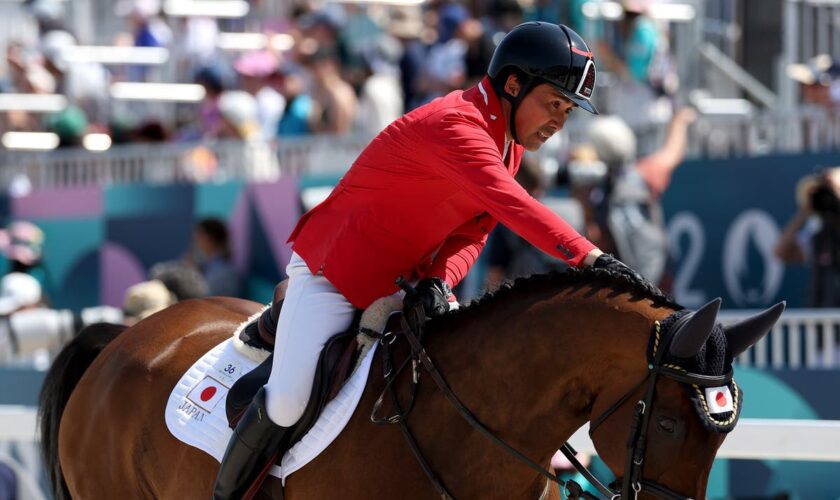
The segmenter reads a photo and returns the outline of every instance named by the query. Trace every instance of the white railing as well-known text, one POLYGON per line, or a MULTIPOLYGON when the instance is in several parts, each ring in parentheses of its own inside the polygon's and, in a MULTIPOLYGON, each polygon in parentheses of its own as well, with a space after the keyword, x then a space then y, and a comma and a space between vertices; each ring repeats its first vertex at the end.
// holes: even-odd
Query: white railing
MULTIPOLYGON (((63 149, 45 152, 29 152, 0 150, 0 187, 9 185, 15 177, 26 176, 34 187, 58 188, 85 185, 101 185, 135 183, 161 184, 191 182, 219 182, 232 179, 255 181, 271 180, 281 175, 342 174, 369 142, 370 136, 345 136, 316 136, 267 144, 256 142, 222 141, 185 144, 170 143, 118 145, 105 152, 92 152, 82 149, 63 149)), ((749 117, 723 117, 701 116, 689 131, 688 157, 710 157, 753 156, 772 153, 840 150, 840 119, 800 111, 797 115, 780 117, 768 112, 749 117)), ((636 127, 639 153, 646 154, 655 151, 663 143, 667 124, 651 124, 636 127)), ((586 140, 586 119, 571 122, 563 132, 563 145, 580 144, 586 140)))
MULTIPOLYGON (((810 461, 823 461, 840 462, 840 449, 837 445, 840 441, 840 421, 832 420, 750 419, 739 419, 736 427, 727 437, 717 454, 717 458, 810 461)), ((595 449, 588 434, 589 424, 586 424, 571 437, 570 443, 579 452, 595 454, 595 449)))
POLYGON ((89 185, 101 185, 140 183, 156 184, 222 182, 229 180, 270 181, 282 175, 291 175, 344 172, 369 141, 370 137, 354 136, 330 137, 318 136, 306 139, 286 140, 274 145, 257 142, 223 141, 185 144, 174 143, 121 145, 104 152, 92 152, 78 148, 57 150, 45 152, 0 151, 0 186, 7 186, 22 175, 28 178, 33 187, 59 188, 89 185))
MULTIPOLYGON (((792 369, 836 369, 840 364, 840 309, 793 309, 785 312, 769 334, 739 357, 735 363, 741 366, 753 366, 757 368, 792 369)), ((718 317, 724 324, 747 317, 760 311, 742 310, 738 311, 721 311, 718 317)))

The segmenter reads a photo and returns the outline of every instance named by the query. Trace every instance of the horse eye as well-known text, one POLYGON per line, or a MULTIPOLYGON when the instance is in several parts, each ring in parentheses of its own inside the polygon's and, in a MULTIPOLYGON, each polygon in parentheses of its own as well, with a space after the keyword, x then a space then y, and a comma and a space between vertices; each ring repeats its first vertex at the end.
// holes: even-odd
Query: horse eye
POLYGON ((664 417, 660 417, 658 420, 658 425, 660 429, 668 433, 674 433, 676 429, 676 422, 672 419, 664 417))

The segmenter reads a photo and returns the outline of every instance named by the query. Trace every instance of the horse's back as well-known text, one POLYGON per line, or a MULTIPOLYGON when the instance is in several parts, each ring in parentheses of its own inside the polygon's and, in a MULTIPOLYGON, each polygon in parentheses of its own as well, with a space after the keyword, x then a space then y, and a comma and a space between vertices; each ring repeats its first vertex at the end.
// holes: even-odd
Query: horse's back
MULTIPOLYGON (((130 497, 168 498, 177 496, 178 485, 192 482, 191 490, 195 491, 195 481, 210 481, 205 468, 218 466, 212 458, 196 449, 184 446, 169 434, 164 422, 164 409, 170 393, 180 377, 200 356, 231 334, 237 325, 260 308, 259 304, 237 299, 214 298, 182 302, 156 314, 127 329, 108 345, 88 369, 73 392, 62 417, 59 439, 60 460, 73 498, 102 498, 123 493, 130 497), (171 477, 171 482, 165 485, 151 478, 171 477), (204 468, 205 474, 191 474, 192 467, 204 468)), ((212 485, 208 484, 208 496, 212 485)))

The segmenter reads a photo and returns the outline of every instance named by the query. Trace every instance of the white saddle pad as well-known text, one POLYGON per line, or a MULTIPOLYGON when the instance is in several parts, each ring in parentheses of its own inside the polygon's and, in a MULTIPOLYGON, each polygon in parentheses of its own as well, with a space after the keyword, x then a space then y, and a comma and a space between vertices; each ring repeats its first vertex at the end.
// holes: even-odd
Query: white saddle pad
MULTIPOLYGON (((228 426, 225 408, 225 400, 229 389, 237 379, 257 366, 260 362, 240 353, 231 337, 217 345, 197 361, 179 380, 169 398, 165 413, 165 418, 168 429, 180 441, 202 450, 220 462, 233 431, 228 426)), ((376 347, 375 343, 336 397, 327 404, 312 429, 283 456, 280 466, 272 466, 270 474, 283 480, 319 455, 341 432, 353 414, 363 393, 376 347)))

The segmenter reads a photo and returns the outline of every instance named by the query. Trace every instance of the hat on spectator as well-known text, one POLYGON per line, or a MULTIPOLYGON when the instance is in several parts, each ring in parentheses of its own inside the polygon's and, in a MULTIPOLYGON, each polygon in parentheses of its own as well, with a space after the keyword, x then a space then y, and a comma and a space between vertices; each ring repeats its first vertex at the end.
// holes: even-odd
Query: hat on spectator
POLYGON ((805 64, 789 64, 786 70, 787 75, 794 80, 806 85, 811 85, 818 84, 827 86, 840 76, 840 61, 834 60, 830 54, 821 54, 811 59, 805 64))
POLYGON ((29 5, 32 13, 36 20, 43 22, 48 22, 59 21, 63 19, 65 15, 65 11, 64 2, 60 0, 34 0, 29 5))
POLYGON ((237 58, 233 65, 237 73, 241 75, 255 77, 266 77, 274 73, 277 69, 278 65, 278 61, 275 55, 266 50, 260 50, 247 53, 237 58))
POLYGON ((53 30, 46 33, 42 38, 40 44, 40 50, 44 57, 57 68, 61 71, 66 71, 68 67, 68 63, 62 53, 68 48, 73 47, 77 44, 75 38, 71 33, 61 30, 53 30))
POLYGON ((88 126, 88 121, 84 112, 79 108, 75 106, 69 106, 61 111, 52 115, 47 119, 46 128, 50 131, 58 135, 60 140, 60 145, 65 146, 77 145, 81 139, 88 126))
POLYGON ((11 224, 5 229, 0 231, 0 249, 7 258, 21 263, 27 265, 32 265, 37 263, 42 257, 42 248, 44 240, 44 234, 42 230, 32 223, 25 221, 16 221, 11 224))
POLYGON ((32 275, 16 272, 5 275, 0 281, 0 315, 9 315, 24 307, 36 305, 41 301, 42 295, 42 291, 40 283, 32 275))
POLYGON ((161 281, 174 296, 177 301, 203 297, 207 295, 207 286, 203 277, 195 267, 189 266, 177 261, 168 261, 155 264, 150 269, 149 274, 152 279, 161 281))
POLYGON ((470 18, 470 14, 466 7, 460 4, 452 3, 442 7, 439 13, 439 41, 445 42, 451 39, 461 24, 470 18))
POLYGON ((205 65, 196 70, 194 77, 194 82, 203 85, 216 94, 220 93, 230 86, 230 81, 229 70, 227 73, 223 68, 218 65, 205 65))
POLYGON ((419 7, 407 6, 404 7, 394 8, 387 26, 388 32, 393 36, 403 39, 412 39, 419 38, 424 28, 419 7))
POLYGON ((218 104, 221 116, 243 137, 249 137, 258 127, 258 106, 254 97, 247 92, 239 90, 224 91, 220 96, 218 104))
POLYGON ((175 300, 174 296, 160 280, 150 280, 133 285, 127 289, 123 306, 124 313, 128 316, 132 316, 142 319, 149 316, 174 304, 175 300))
POLYGON ((635 134, 623 119, 617 116, 605 116, 592 119, 588 129, 589 139, 599 159, 609 165, 614 165, 626 163, 635 160, 637 144, 635 134))

